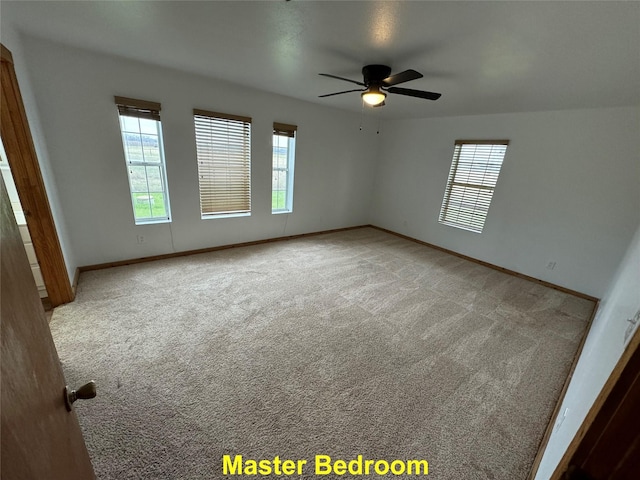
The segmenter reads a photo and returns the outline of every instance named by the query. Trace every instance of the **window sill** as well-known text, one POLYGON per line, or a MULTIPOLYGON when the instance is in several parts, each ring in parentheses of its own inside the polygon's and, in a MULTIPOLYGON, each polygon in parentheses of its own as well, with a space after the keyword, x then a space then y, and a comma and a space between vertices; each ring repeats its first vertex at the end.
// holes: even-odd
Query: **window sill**
POLYGON ((201 215, 201 220, 207 220, 223 218, 228 218, 247 217, 251 216, 251 212, 246 212, 248 213, 239 213, 221 214, 201 215))
POLYGON ((161 219, 137 220, 135 221, 135 225, 138 226, 154 224, 171 223, 171 219, 163 218, 161 219))
POLYGON ((292 209, 288 209, 290 210, 282 210, 272 211, 271 213, 275 215, 280 214, 285 214, 292 213, 292 209))

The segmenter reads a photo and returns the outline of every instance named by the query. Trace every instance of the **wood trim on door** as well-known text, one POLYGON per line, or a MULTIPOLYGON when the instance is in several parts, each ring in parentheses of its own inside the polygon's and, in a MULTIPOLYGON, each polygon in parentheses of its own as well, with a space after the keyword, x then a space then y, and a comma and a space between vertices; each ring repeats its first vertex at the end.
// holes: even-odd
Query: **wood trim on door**
MULTIPOLYGON (((551 477, 551 480, 558 480, 576 478, 592 478, 588 476, 579 476, 573 472, 574 468, 584 468, 588 463, 608 460, 609 464, 600 466, 608 469, 615 456, 606 448, 621 447, 610 442, 603 444, 601 440, 608 430, 610 437, 612 425, 618 428, 634 429, 633 419, 637 425, 638 412, 634 411, 630 413, 628 408, 622 408, 629 399, 638 397, 638 369, 640 365, 640 327, 635 332, 595 401, 551 477)), ((637 462, 637 455, 632 455, 630 459, 628 453, 621 449, 618 453, 619 457, 615 457, 615 468, 619 470, 626 468, 632 460, 637 462)), ((639 450, 640 446, 637 438, 633 445, 625 445, 625 448, 639 450)), ((608 473, 606 478, 628 478, 623 476, 613 476, 613 469, 608 473)), ((623 441, 619 433, 613 436, 623 441)), ((594 478, 605 478, 599 475, 594 478)))
POLYGON ((11 52, 5 46, 0 44, 1 52, 1 69, 0 132, 11 170, 26 219, 28 228, 50 301, 53 307, 72 301, 74 296, 42 176, 17 79, 11 52))

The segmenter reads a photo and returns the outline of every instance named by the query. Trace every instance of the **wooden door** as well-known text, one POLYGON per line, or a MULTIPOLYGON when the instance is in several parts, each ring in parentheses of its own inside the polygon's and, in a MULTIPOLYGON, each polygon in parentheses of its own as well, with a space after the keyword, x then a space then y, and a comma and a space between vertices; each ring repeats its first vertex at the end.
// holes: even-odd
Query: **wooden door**
POLYGON ((617 364, 554 473, 550 480, 629 480, 639 478, 640 466, 640 388, 640 329, 636 331, 617 364))
POLYGON ((568 471, 568 479, 611 480, 626 480, 640 477, 640 397, 640 349, 636 349, 586 433, 580 445, 571 459, 568 471))
POLYGON ((1 240, 0 275, 1 397, 1 479, 6 480, 65 480, 69 479, 86 480, 96 479, 75 413, 66 411, 63 393, 65 385, 64 377, 45 315, 3 181, 0 179, 1 240))

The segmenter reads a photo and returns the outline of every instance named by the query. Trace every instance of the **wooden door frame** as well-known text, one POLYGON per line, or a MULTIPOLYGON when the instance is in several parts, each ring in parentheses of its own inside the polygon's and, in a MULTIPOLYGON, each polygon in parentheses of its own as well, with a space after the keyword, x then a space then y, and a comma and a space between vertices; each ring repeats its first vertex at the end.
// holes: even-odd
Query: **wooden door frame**
POLYGON ((0 132, 11 171, 25 216, 35 252, 41 271, 49 299, 53 307, 70 302, 74 299, 74 292, 70 281, 42 176, 27 117, 15 72, 12 54, 4 45, 0 44, 1 52, 1 109, 0 132))
POLYGON ((576 433, 555 470, 550 480, 561 480, 565 478, 572 463, 581 452, 590 451, 596 443, 602 428, 603 418, 598 415, 604 411, 606 404, 609 410, 615 410, 615 406, 621 404, 626 391, 619 392, 616 386, 623 384, 626 380, 625 375, 630 375, 629 371, 625 369, 635 355, 640 353, 640 328, 637 328, 599 394, 591 407, 582 424, 576 433))

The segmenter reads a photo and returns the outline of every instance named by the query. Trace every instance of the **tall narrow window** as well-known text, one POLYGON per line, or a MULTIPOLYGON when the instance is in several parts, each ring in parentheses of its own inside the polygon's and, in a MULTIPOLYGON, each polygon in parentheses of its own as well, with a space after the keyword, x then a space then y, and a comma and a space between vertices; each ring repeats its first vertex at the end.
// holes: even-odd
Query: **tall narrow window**
POLYGON ((224 216, 251 215, 251 201, 250 163, 251 155, 251 118, 239 116, 193 109, 194 119, 199 181, 201 213, 202 218, 213 218, 224 216))
POLYGON ((457 140, 455 144, 453 158, 442 205, 439 218, 440 223, 478 233, 482 232, 508 144, 508 140, 482 141, 467 141, 457 140))
POLYGON ((115 102, 118 107, 120 126, 128 175, 135 224, 167 222, 171 221, 169 198, 167 185, 160 116, 160 104, 151 102, 115 96, 115 102))
POLYGON ((272 213, 288 213, 293 211, 293 187, 295 152, 295 139, 298 126, 279 123, 274 122, 273 127, 272 181, 272 213))

